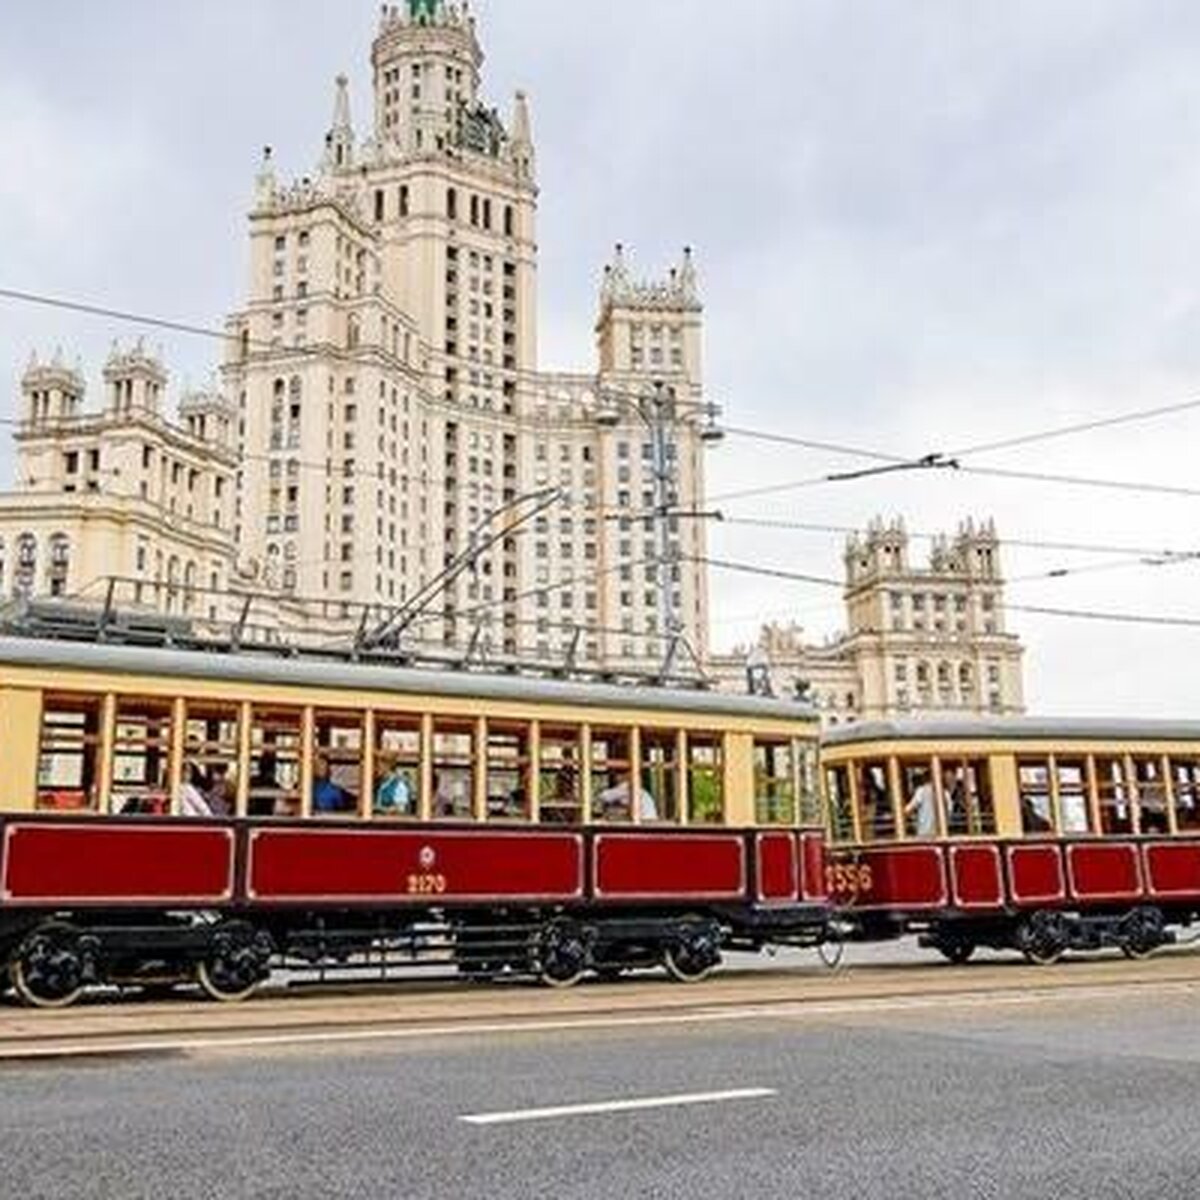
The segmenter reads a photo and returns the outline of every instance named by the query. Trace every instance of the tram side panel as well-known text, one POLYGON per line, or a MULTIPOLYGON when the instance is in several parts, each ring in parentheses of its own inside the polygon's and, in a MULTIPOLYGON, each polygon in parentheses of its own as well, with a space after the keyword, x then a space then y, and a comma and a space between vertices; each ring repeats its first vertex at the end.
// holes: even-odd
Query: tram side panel
POLYGON ((4 823, 0 865, 0 903, 11 908, 41 908, 139 906, 226 906, 235 899, 235 832, 229 825, 172 823, 16 818, 4 823))
POLYGON ((835 851, 828 869, 828 882, 836 904, 847 909, 890 913, 898 917, 918 919, 949 911, 961 916, 1015 914, 1040 909, 1099 909, 1151 904, 1190 914, 1200 907, 1200 840, 1039 839, 1024 841, 921 843, 893 846, 867 846, 835 851))

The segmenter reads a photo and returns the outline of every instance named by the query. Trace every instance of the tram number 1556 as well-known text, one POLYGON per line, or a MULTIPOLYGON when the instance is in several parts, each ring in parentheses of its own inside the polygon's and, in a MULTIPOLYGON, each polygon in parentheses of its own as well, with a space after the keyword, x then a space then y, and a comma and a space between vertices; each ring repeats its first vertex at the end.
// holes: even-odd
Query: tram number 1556
POLYGON ((866 864, 839 863, 826 866, 826 884, 828 892, 836 894, 856 894, 870 892, 873 885, 872 868, 866 864))

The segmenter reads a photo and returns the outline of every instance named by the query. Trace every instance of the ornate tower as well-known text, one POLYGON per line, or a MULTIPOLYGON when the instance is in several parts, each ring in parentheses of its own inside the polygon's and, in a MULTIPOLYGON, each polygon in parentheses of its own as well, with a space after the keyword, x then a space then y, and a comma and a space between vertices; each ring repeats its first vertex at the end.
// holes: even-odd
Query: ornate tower
POLYGON ((79 415, 85 388, 83 377, 77 368, 67 368, 62 361, 61 350, 56 350, 51 361, 44 364, 39 362, 36 353, 32 353, 21 383, 24 422, 31 427, 57 423, 79 415))
POLYGON ((162 396, 167 380, 167 374, 158 358, 146 351, 143 340, 139 339, 131 350, 123 353, 115 341, 104 369, 104 376, 107 392, 107 408, 110 413, 126 416, 139 415, 160 415, 162 396))
POLYGON ((446 149, 468 139, 471 144, 502 136, 502 131, 477 104, 483 55, 467 5, 448 5, 442 0, 408 0, 404 5, 384 7, 380 32, 372 50, 375 102, 375 139, 379 146, 416 154, 446 149))

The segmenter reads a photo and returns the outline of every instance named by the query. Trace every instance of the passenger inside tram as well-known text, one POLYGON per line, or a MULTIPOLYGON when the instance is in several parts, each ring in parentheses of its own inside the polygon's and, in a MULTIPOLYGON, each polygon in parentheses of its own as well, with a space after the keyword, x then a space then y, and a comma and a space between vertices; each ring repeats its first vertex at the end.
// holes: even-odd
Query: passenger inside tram
POLYGON ((943 765, 942 772, 942 791, 946 811, 947 831, 949 835, 961 835, 971 832, 971 815, 968 809, 966 786, 960 768, 943 765))
POLYGON ((258 756, 253 775, 249 782, 248 805, 248 814, 254 816, 270 816, 276 814, 276 801, 279 790, 277 757, 272 750, 265 750, 258 756))
POLYGON ((864 763, 860 775, 860 788, 864 830, 870 829, 876 839, 894 838, 896 831, 890 796, 886 784, 886 763, 864 763))
POLYGON ((408 776, 410 771, 398 762, 394 762, 378 780, 375 791, 374 804, 374 813, 381 815, 411 816, 416 814, 416 792, 408 776))
POLYGON ((333 779, 332 771, 328 758, 320 755, 315 758, 313 766, 312 795, 312 811, 319 813, 331 813, 353 811, 356 806, 356 799, 352 794, 333 779))
POLYGON ((937 832, 936 809, 936 796, 931 775, 928 771, 922 769, 914 774, 913 778, 916 785, 904 810, 907 829, 910 835, 918 837, 935 837, 937 832))
POLYGON ((209 798, 210 786, 204 773, 196 763, 190 762, 186 764, 178 798, 178 807, 181 815, 201 817, 214 815, 209 798))
MULTIPOLYGON (((595 802, 597 813, 603 820, 612 821, 629 820, 631 811, 631 791, 629 778, 627 777, 595 794, 595 802)), ((649 789, 649 773, 644 771, 642 785, 639 790, 638 815, 640 822, 653 822, 658 820, 658 807, 654 796, 649 789)))

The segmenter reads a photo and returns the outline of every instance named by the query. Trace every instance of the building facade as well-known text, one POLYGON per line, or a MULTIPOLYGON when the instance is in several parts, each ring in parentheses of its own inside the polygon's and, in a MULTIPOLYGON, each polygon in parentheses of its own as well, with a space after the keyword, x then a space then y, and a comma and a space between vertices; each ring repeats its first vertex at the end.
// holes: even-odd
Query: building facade
POLYGON ((169 611, 217 617, 211 594, 227 590, 234 567, 233 509, 238 457, 233 447, 235 413, 218 394, 194 393, 183 396, 174 421, 165 412, 166 371, 141 342, 124 352, 115 345, 104 369, 105 399, 96 409, 85 408, 85 382, 78 368, 65 366, 59 353, 46 363, 32 358, 21 381, 21 410, 16 428, 17 488, 0 496, 0 597, 74 596, 101 602, 106 579, 121 578, 123 600, 169 611))
MULTIPOLYGON (((661 280, 637 281, 620 246, 603 273, 597 301, 596 360, 586 371, 541 371, 537 353, 537 171, 529 103, 518 91, 506 121, 483 99, 483 51, 469 7, 436 0, 385 6, 372 48, 369 117, 362 132, 353 123, 348 78, 336 79, 332 118, 311 174, 285 181, 265 150, 249 215, 249 288, 245 303, 228 319, 221 396, 189 396, 174 423, 161 412, 166 372, 144 349, 114 357, 104 372, 110 396, 101 413, 82 413, 83 380, 57 363, 33 366, 25 381, 16 490, 0 498, 5 594, 90 593, 111 574, 166 587, 176 579, 254 595, 257 619, 284 632, 399 629, 416 643, 479 647, 482 653, 609 667, 651 666, 682 638, 699 659, 706 653, 707 619, 703 523, 673 514, 699 508, 712 415, 701 396, 701 305, 690 251, 661 280)), ((177 594, 132 583, 123 600, 154 606, 177 594)))
POLYGON ((806 645, 797 626, 766 626, 753 646, 738 647, 732 654, 713 657, 710 666, 724 687, 745 689, 751 681, 779 692, 804 694, 818 706, 827 725, 902 715, 942 716, 973 713, 1018 714, 1024 711, 1022 664, 1023 650, 1018 638, 1005 630, 999 541, 993 523, 963 523, 954 535, 935 538, 927 565, 911 564, 909 537, 901 520, 872 523, 863 535, 850 537, 844 555, 847 632, 823 645, 806 645))
POLYGON ((701 310, 690 252, 662 281, 634 281, 620 247, 605 271, 598 301, 597 360, 587 372, 542 372, 537 359, 537 162, 528 99, 518 91, 506 122, 482 98, 482 49, 468 8, 435 0, 385 7, 373 48, 370 116, 364 136, 353 124, 348 79, 337 79, 331 121, 314 174, 284 183, 266 152, 250 217, 250 283, 247 304, 230 318, 224 389, 237 407, 238 465, 235 530, 243 581, 303 602, 318 597, 323 620, 365 605, 394 614, 498 529, 512 525, 413 618, 412 636, 453 645, 479 641, 496 654, 553 659, 567 653, 597 666, 662 659, 666 630, 681 632, 698 655, 705 654, 707 622, 703 524, 669 515, 668 509, 695 510, 704 485, 704 438, 710 420, 701 392, 701 310), (540 510, 527 499, 557 492, 540 510))

